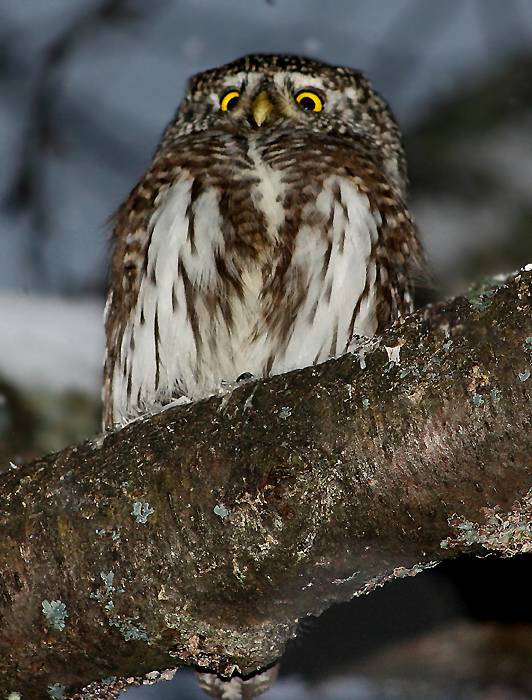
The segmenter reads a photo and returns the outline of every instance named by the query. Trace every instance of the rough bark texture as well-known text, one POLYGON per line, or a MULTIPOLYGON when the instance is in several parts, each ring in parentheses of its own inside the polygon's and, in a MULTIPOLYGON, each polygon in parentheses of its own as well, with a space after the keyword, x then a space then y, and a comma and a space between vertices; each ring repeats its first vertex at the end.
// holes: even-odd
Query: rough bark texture
POLYGON ((471 548, 509 554, 531 550, 532 482, 530 412, 532 352, 531 271, 524 270, 499 288, 422 310, 359 353, 318 366, 242 386, 227 395, 168 410, 96 440, 37 461, 0 476, 0 695, 24 700, 80 691, 79 697, 113 697, 123 680, 79 689, 104 677, 135 677, 184 664, 195 664, 224 674, 252 672, 279 657, 303 616, 321 612, 332 602, 369 592, 394 577, 410 575, 471 548))

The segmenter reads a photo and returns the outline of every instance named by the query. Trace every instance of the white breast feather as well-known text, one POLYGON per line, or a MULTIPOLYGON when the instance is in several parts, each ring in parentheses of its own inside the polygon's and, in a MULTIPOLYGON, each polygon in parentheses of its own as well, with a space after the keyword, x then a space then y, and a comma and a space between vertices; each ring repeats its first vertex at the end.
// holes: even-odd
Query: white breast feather
POLYGON ((285 354, 274 363, 272 371, 280 373, 312 364, 317 356, 319 363, 345 351, 349 341, 349 329, 353 310, 366 285, 366 270, 369 277, 369 293, 361 304, 353 332, 362 335, 373 335, 377 326, 375 311, 375 263, 370 261, 371 246, 378 236, 378 222, 370 211, 368 199, 349 182, 332 176, 326 182, 315 203, 306 206, 315 208, 327 218, 334 201, 334 213, 331 233, 332 250, 325 281, 322 276, 322 266, 328 243, 319 231, 308 225, 303 226, 298 234, 292 262, 292 267, 306 270, 308 293, 303 306, 297 314, 292 335, 285 354), (340 203, 335 201, 333 193, 337 182, 340 186, 341 198, 347 208, 347 219, 340 203), (335 327, 337 327, 337 341, 331 349, 331 342, 335 327), (327 288, 331 284, 331 297, 327 299, 327 288), (314 314, 316 299, 319 304, 314 314), (311 315, 315 319, 309 324, 311 315))

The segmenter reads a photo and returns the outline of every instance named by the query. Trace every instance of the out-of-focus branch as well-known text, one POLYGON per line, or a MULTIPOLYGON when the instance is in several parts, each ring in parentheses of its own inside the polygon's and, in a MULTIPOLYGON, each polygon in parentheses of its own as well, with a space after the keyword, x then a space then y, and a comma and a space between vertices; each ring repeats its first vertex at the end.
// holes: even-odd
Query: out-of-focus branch
POLYGON ((532 487, 530 409, 532 349, 532 270, 524 270, 497 289, 421 310, 358 354, 241 387, 224 396, 168 410, 89 443, 62 451, 0 477, 0 694, 19 693, 24 700, 42 697, 47 687, 64 689, 65 696, 111 698, 136 678, 158 679, 158 672, 173 665, 196 665, 227 675, 252 672, 279 657, 302 617, 321 612, 332 603, 370 592, 392 578, 413 575, 459 552, 488 550, 506 555, 531 550, 530 520, 532 487), (112 676, 123 679, 102 684, 98 679, 112 676))
POLYGON ((45 49, 35 81, 35 88, 31 100, 17 164, 14 169, 12 181, 5 199, 5 205, 13 210, 30 212, 33 229, 40 234, 31 247, 32 265, 39 273, 38 278, 42 279, 45 269, 43 262, 43 252, 48 233, 51 229, 50 213, 54 208, 48 201, 45 184, 45 158, 48 153, 60 150, 62 140, 56 117, 57 104, 60 98, 67 65, 72 55, 86 41, 105 25, 137 19, 141 16, 141 11, 132 0, 102 0, 93 5, 85 12, 76 17, 45 49))

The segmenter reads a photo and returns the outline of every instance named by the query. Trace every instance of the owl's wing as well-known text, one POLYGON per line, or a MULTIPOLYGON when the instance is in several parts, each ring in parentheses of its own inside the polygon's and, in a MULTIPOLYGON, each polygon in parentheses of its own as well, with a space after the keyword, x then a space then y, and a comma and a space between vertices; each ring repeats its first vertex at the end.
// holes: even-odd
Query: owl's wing
POLYGON ((377 325, 375 331, 379 333, 396 320, 410 313, 413 307, 412 292, 412 279, 423 277, 426 264, 423 250, 418 237, 418 232, 403 198, 403 194, 388 176, 384 167, 362 150, 345 164, 346 182, 357 190, 358 196, 366 199, 372 218, 375 222, 377 235, 372 237, 371 251, 368 260, 367 271, 374 267, 375 279, 375 310, 377 325))
POLYGON ((389 183, 383 170, 370 161, 342 149, 337 154, 338 165, 330 175, 325 174, 316 197, 305 199, 305 179, 295 185, 297 207, 292 217, 287 217, 294 228, 286 272, 281 278, 284 285, 272 299, 268 312, 270 327, 279 331, 278 349, 272 353, 271 373, 279 373, 321 362, 349 351, 354 336, 372 336, 411 310, 410 279, 418 248, 415 229, 405 205, 389 183))
MULTIPOLYGON (((177 289, 176 280, 181 248, 187 240, 191 215, 193 181, 187 171, 174 167, 166 169, 159 163, 157 168, 153 168, 134 189, 115 217, 114 236, 114 248, 105 316, 106 340, 103 395, 103 422, 106 429, 131 417, 140 399, 141 392, 150 386, 155 393, 159 379, 161 329, 167 326, 165 317, 175 311, 178 301, 185 302, 181 315, 187 312, 184 285, 177 289)), ((181 348, 186 344, 186 339, 182 339, 181 348)))
POLYGON ((141 281, 145 273, 145 264, 149 242, 149 221, 153 211, 156 192, 151 188, 144 197, 140 182, 133 190, 114 216, 113 237, 113 251, 110 272, 109 286, 105 309, 106 347, 104 365, 104 379, 102 396, 103 402, 103 429, 110 429, 115 422, 113 416, 113 377, 116 366, 123 364, 122 349, 122 341, 125 328, 137 302, 141 281))

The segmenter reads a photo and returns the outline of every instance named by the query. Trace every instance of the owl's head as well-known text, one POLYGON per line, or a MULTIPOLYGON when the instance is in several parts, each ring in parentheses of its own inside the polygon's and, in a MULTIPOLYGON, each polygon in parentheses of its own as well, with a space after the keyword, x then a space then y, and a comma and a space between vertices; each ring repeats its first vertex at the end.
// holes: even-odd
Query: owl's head
POLYGON ((356 140, 380 156, 391 179, 403 191, 406 178, 405 163, 399 129, 389 107, 382 97, 375 91, 362 73, 349 67, 333 66, 319 61, 298 56, 257 54, 245 56, 231 63, 198 74, 190 80, 186 96, 178 110, 171 131, 171 138, 212 129, 239 131, 247 135, 258 130, 262 132, 283 129, 299 129, 309 131, 309 136, 316 132, 325 132, 348 141, 356 140))

